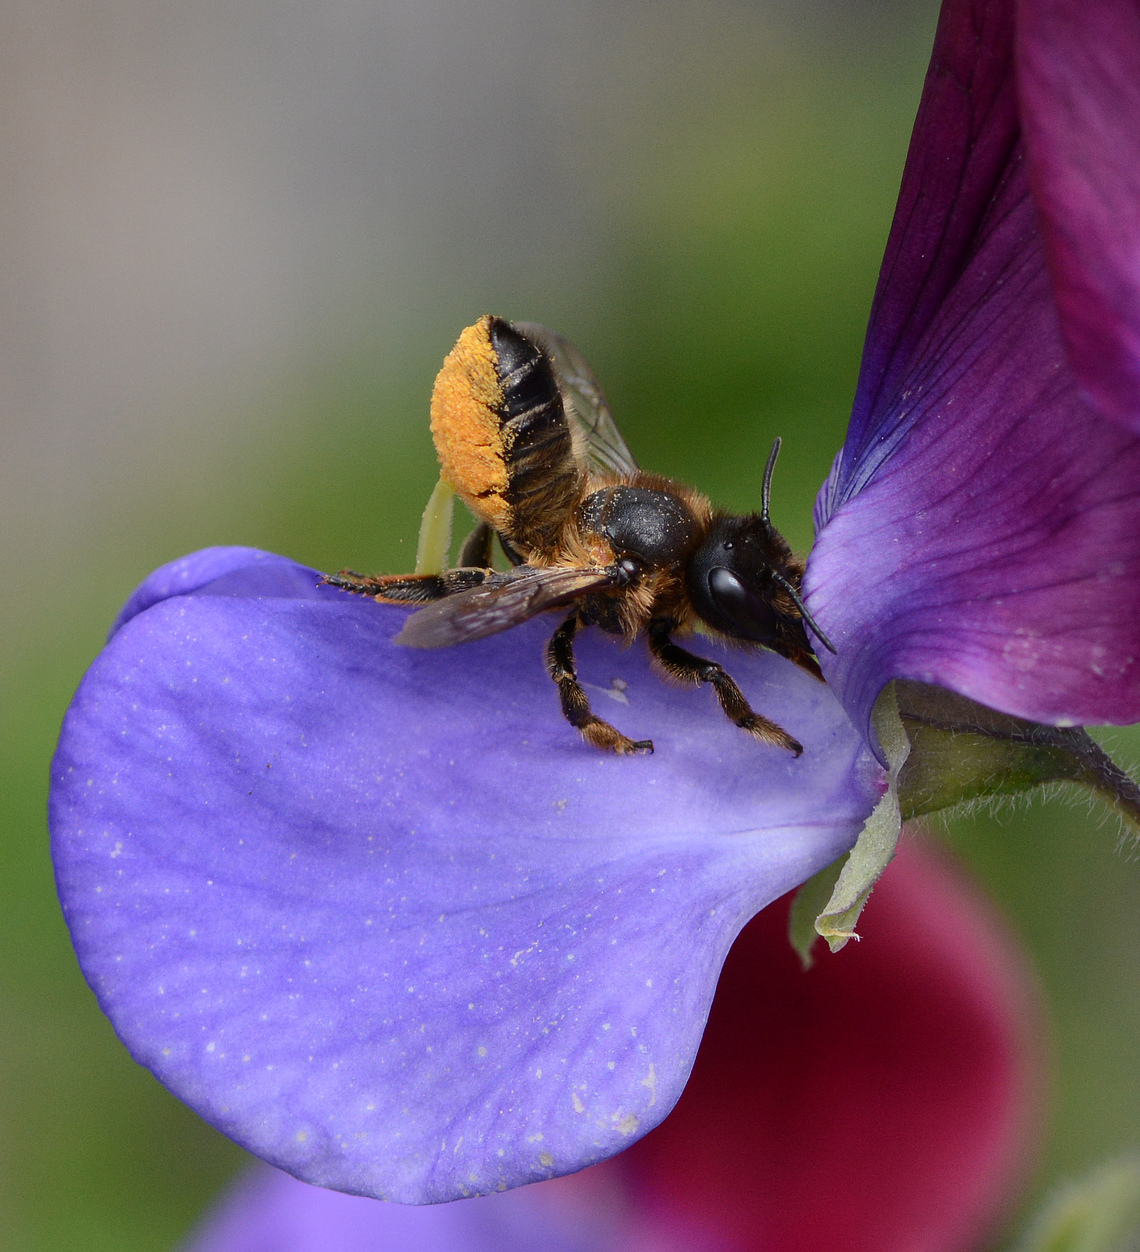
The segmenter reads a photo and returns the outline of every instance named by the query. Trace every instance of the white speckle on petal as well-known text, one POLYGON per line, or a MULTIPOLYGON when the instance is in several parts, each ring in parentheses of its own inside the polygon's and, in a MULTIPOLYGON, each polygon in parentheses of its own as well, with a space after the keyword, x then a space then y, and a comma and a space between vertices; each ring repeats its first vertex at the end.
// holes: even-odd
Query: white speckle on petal
POLYGON ((649 1106, 652 1107, 656 1101, 656 1083, 655 1068, 652 1062, 650 1063, 646 1077, 642 1079, 641 1085, 647 1088, 650 1093, 649 1106))

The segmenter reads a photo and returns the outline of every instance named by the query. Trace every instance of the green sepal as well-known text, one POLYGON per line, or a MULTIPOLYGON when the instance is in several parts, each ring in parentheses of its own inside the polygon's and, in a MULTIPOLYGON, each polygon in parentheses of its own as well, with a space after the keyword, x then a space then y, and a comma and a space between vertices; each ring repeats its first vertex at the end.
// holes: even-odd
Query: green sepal
POLYGON ((1140 1158, 1130 1155, 1101 1165, 1084 1178, 1063 1187, 1050 1198, 1032 1222, 1023 1239, 1016 1244, 1016 1252, 1135 1252, 1140 1246, 1140 1158))
POLYGON ((451 544, 454 503, 454 490, 440 478, 433 490, 423 514, 418 539, 415 570, 415 574, 440 574, 446 569, 451 544))
POLYGON ((1047 726, 995 711, 948 690, 908 680, 897 680, 884 687, 872 712, 872 725, 887 766, 888 789, 874 809, 845 861, 837 862, 801 886, 789 916, 789 940, 808 968, 815 934, 826 938, 833 953, 858 936, 854 927, 872 889, 894 855, 903 821, 984 799, 1021 793, 1051 782, 1075 783, 1091 789, 1125 820, 1140 829, 1140 788, 1100 747, 1083 728, 1047 726), (816 917, 810 929, 805 920, 814 912, 816 917))
POLYGON ((897 781, 902 818, 906 820, 980 799, 1021 793, 1051 782, 1072 782, 1090 788, 1131 824, 1140 825, 1140 787, 1116 765, 1083 728, 1046 726, 997 712, 954 693, 917 682, 898 680, 894 685, 899 714, 912 748, 897 781))
POLYGON ((868 818, 853 848, 841 868, 827 904, 816 917, 814 927, 817 933, 827 940, 832 952, 838 952, 849 940, 859 938, 854 928, 873 887, 895 854, 901 829, 902 818, 897 789, 898 779, 911 751, 909 741, 900 716, 892 682, 881 693, 872 711, 872 725, 888 763, 888 788, 868 818))
POLYGON ((789 940, 800 958, 804 969, 810 969, 814 962, 811 949, 820 937, 815 925, 817 917, 821 914, 831 898, 836 882, 843 867, 845 857, 840 857, 801 885, 793 899, 788 922, 789 940))

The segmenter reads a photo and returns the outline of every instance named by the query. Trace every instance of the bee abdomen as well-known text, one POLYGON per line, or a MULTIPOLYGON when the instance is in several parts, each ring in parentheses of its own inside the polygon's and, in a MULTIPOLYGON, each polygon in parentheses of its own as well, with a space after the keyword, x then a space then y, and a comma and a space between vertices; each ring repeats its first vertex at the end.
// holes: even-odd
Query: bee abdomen
POLYGON ((513 510, 513 534, 526 546, 545 550, 553 547, 569 510, 575 505, 581 488, 581 472, 574 455, 571 432, 552 364, 540 349, 507 322, 496 318, 491 321, 491 339, 496 352, 503 393, 502 414, 505 458, 508 471, 508 498, 513 510))
POLYGON ((437 377, 432 403, 432 428, 443 476, 477 516, 527 550, 551 551, 567 515, 580 496, 583 474, 573 451, 573 441, 553 367, 542 351, 509 323, 488 315, 464 330, 437 377))

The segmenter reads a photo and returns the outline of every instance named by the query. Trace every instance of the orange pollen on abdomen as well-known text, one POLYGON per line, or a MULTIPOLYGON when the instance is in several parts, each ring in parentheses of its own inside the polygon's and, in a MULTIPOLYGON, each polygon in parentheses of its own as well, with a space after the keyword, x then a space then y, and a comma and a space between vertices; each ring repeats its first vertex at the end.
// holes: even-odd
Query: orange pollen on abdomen
POLYGON ((510 530, 511 510, 505 498, 509 480, 500 414, 504 394, 497 373, 497 357, 490 336, 491 317, 487 314, 462 332, 436 378, 431 401, 431 428, 443 478, 475 514, 497 530, 510 530))

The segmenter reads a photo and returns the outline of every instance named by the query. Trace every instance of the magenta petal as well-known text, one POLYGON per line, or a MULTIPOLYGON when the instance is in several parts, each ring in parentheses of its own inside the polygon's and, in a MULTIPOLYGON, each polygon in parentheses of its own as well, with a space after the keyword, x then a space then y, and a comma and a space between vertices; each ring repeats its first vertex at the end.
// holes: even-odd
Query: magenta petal
POLYGON ((1086 394, 1106 414, 1140 432, 1140 8, 1131 0, 1021 0, 1018 9, 1018 68, 1023 122, 1032 182, 1053 277, 1061 327, 1070 362, 1086 394))
POLYGON ((730 666, 752 699, 806 744, 803 758, 756 744, 727 723, 709 693, 667 687, 651 671, 643 648, 627 650, 592 631, 583 636, 579 668, 614 721, 655 737, 654 757, 613 759, 586 747, 561 718, 541 654, 552 623, 540 620, 474 645, 427 654, 391 645, 405 612, 329 590, 312 599, 317 573, 244 556, 215 581, 158 603, 126 622, 94 664, 69 710, 53 769, 52 844, 62 903, 84 971, 131 1053, 209 1120, 268 1161, 321 1185, 409 1201, 436 1201, 549 1177, 614 1153, 661 1119, 681 1092, 725 952, 748 917, 849 847, 881 788, 880 774, 827 688, 777 656, 734 654, 730 666), (602 694, 613 677, 625 681, 623 706, 602 694))
POLYGON ((809 607, 839 651, 821 659, 825 673, 856 723, 864 727, 882 685, 898 676, 937 684, 1011 713, 1055 724, 1137 721, 1140 709, 1140 440, 1086 405, 1066 357, 1012 110, 1008 6, 949 0, 944 9, 870 328, 864 368, 848 439, 817 502, 818 540, 805 579, 809 607))

